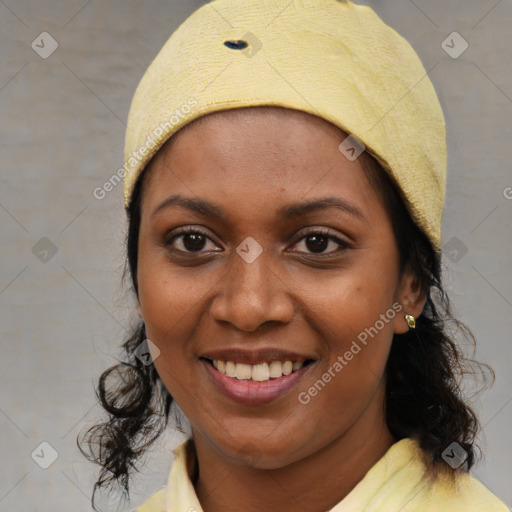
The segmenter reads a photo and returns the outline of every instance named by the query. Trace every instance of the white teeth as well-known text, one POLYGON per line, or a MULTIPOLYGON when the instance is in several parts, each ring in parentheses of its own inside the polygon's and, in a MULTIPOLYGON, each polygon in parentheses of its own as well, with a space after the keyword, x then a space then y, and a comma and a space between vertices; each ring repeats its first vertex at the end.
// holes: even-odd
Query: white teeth
POLYGON ((293 372, 292 371, 293 366, 291 361, 285 361, 285 362, 282 366, 282 373, 285 375, 289 375, 293 372))
POLYGON ((299 362, 293 362, 289 360, 283 361, 273 361, 269 363, 260 363, 255 365, 251 365, 242 363, 236 363, 232 361, 213 360, 212 364, 219 372, 233 378, 240 380, 251 380, 260 382, 267 381, 271 378, 278 378, 289 375, 303 367, 305 361, 299 362))
POLYGON ((274 378, 278 378, 282 376, 282 363, 279 361, 271 361, 269 369, 270 377, 274 378))
POLYGON ((236 378, 240 380, 246 380, 251 379, 252 373, 252 369, 251 365, 238 363, 236 365, 236 378))
POLYGON ((229 377, 236 377, 236 364, 230 361, 225 363, 225 374, 229 377))
POLYGON ((267 363, 261 363, 263 364, 259 364, 252 366, 252 379, 256 381, 265 381, 269 380, 270 375, 269 371, 269 367, 267 363))

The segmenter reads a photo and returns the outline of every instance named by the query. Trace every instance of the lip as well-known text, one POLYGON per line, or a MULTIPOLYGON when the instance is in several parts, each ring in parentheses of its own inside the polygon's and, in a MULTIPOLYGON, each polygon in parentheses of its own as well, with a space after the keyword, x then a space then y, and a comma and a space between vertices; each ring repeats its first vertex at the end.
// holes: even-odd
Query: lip
POLYGON ((274 348, 268 348, 250 351, 237 348, 229 348, 231 349, 216 350, 210 351, 201 355, 201 357, 212 360, 231 361, 239 363, 254 365, 266 362, 279 361, 284 361, 288 360, 294 362, 301 362, 310 359, 317 359, 312 355, 302 355, 294 352, 281 350, 274 348))
POLYGON ((203 365, 209 378, 219 391, 232 400, 239 403, 247 405, 257 405, 270 403, 288 392, 298 385, 299 382, 315 363, 313 362, 288 375, 266 381, 260 382, 249 380, 239 380, 225 375, 216 370, 209 361, 200 358, 200 361, 203 365))

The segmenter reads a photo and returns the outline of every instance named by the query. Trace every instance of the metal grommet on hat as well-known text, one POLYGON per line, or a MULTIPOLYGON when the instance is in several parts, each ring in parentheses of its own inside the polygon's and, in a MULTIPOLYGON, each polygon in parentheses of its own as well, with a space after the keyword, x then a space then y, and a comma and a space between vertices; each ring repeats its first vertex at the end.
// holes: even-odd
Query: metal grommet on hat
POLYGON ((444 116, 434 88, 420 59, 409 43, 393 29, 384 23, 370 7, 356 4, 351 1, 323 0, 239 0, 215 0, 200 8, 182 23, 165 44, 140 81, 132 102, 126 130, 124 200, 128 208, 135 182, 158 149, 178 130, 195 119, 214 111, 253 106, 271 105, 300 110, 323 118, 345 131, 379 161, 401 189, 412 218, 427 236, 439 256, 441 249, 441 218, 444 206, 446 179, 446 137, 444 116))
POLYGON ((225 41, 224 43, 228 48, 235 49, 242 49, 247 48, 248 44, 246 41, 238 40, 234 41, 230 40, 229 41, 225 41))

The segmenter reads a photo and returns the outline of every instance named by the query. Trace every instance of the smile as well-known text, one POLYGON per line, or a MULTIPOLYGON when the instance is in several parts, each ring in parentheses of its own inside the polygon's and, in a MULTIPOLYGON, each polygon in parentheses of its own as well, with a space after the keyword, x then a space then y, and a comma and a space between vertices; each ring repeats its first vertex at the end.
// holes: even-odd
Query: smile
POLYGON ((269 403, 295 387, 303 376, 313 364, 315 360, 309 359, 294 362, 289 360, 265 362, 252 365, 244 363, 214 359, 200 358, 210 379, 218 390, 228 397, 237 402, 249 405, 269 403))
POLYGON ((232 361, 213 360, 212 364, 219 372, 232 378, 236 378, 240 380, 251 380, 260 382, 267 381, 271 378, 279 378, 283 376, 289 375, 303 367, 306 363, 306 361, 293 362, 289 360, 283 361, 278 361, 266 362, 254 365, 241 363, 236 363, 232 361))

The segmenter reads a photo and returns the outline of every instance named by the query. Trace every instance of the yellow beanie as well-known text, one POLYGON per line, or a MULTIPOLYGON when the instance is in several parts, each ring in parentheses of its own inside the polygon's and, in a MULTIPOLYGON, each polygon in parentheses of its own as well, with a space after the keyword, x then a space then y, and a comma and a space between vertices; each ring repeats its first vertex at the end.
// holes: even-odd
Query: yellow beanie
POLYGON ((135 182, 151 158, 172 135, 186 124, 199 117, 218 110, 263 105, 273 105, 304 111, 323 118, 350 134, 351 138, 340 145, 340 149, 349 159, 365 147, 392 176, 402 191, 413 220, 426 233, 439 256, 441 243, 441 220, 444 204, 446 181, 446 137, 444 116, 433 86, 418 56, 406 40, 382 21, 370 7, 343 0, 215 0, 198 9, 178 27, 153 61, 142 78, 135 93, 128 118, 125 146, 124 200, 128 208, 135 182))

